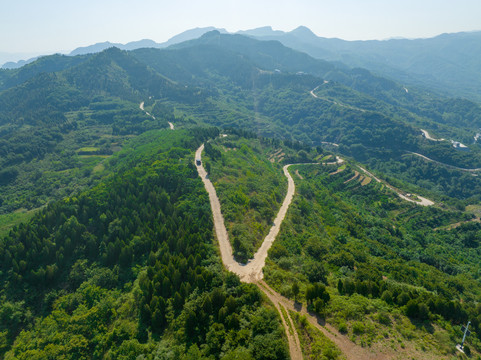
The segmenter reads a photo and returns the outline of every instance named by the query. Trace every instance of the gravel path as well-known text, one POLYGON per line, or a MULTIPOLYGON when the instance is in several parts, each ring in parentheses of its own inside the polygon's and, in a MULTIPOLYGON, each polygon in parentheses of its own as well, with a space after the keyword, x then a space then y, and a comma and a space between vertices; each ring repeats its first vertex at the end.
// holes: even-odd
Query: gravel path
POLYGON ((310 91, 310 93, 314 98, 322 100, 336 105, 342 107, 349 109, 358 111, 363 112, 367 112, 365 111, 367 110, 356 107, 350 105, 346 105, 333 100, 327 99, 329 98, 321 97, 319 96, 314 93, 321 85, 319 85, 319 86, 310 91))
POLYGON ((221 211, 221 206, 214 187, 208 177, 207 173, 202 164, 197 165, 197 160, 201 160, 201 155, 205 145, 202 145, 197 149, 195 157, 197 170, 209 195, 210 202, 214 220, 215 231, 219 244, 222 260, 227 269, 237 274, 243 282, 255 282, 263 278, 263 269, 268 252, 279 232, 283 220, 286 214, 293 197, 295 190, 295 183, 288 171, 289 165, 284 166, 283 171, 288 180, 288 187, 286 196, 270 230, 259 249, 251 260, 245 265, 240 264, 234 259, 232 249, 221 211))
POLYGON ((315 327, 320 331, 328 338, 337 345, 345 357, 349 360, 367 360, 392 359, 394 354, 387 352, 381 354, 360 346, 350 341, 348 337, 338 332, 335 328, 313 313, 308 312, 306 308, 303 304, 297 303, 284 297, 271 288, 262 280, 257 283, 260 288, 269 298, 273 303, 278 304, 283 307, 288 311, 294 311, 304 315, 311 325, 315 327))
MULTIPOLYGON (((229 270, 237 274, 243 282, 257 282, 263 278, 263 274, 262 270, 264 266, 268 251, 280 230, 280 226, 286 214, 293 197, 295 190, 295 184, 288 170, 289 165, 284 166, 283 171, 288 180, 288 188, 286 196, 272 227, 261 246, 252 259, 246 265, 242 265, 234 260, 232 249, 221 211, 221 206, 214 187, 208 176, 202 164, 201 159, 202 152, 204 148, 204 143, 197 150, 195 156, 195 163, 198 173, 201 178, 208 193, 214 220, 215 232, 218 240, 222 261, 225 267, 229 270)), ((287 311, 287 319, 280 307, 284 306, 278 301, 263 287, 259 287, 273 303, 278 311, 282 321, 288 341, 289 349, 291 360, 302 360, 303 358, 297 331, 295 329, 294 324, 287 311)))
MULTIPOLYGON (((374 352, 357 345, 341 334, 333 327, 314 314, 308 312, 302 304, 296 303, 282 296, 272 289, 262 280, 263 276, 262 270, 269 249, 279 232, 281 224, 286 214, 295 192, 295 183, 288 171, 289 166, 298 164, 291 164, 284 166, 283 171, 288 180, 288 188, 286 196, 269 233, 252 260, 245 265, 241 265, 234 260, 232 249, 221 211, 221 206, 214 187, 208 176, 202 164, 201 157, 204 147, 203 143, 197 150, 195 156, 195 163, 198 173, 201 178, 208 193, 214 220, 215 231, 219 244, 222 261, 225 267, 239 276, 241 281, 255 283, 259 288, 270 300, 279 312, 289 345, 290 356, 292 360, 302 360, 303 358, 300 342, 294 323, 289 314, 289 310, 298 312, 306 316, 307 320, 337 345, 348 360, 355 359, 366 360, 389 359, 393 358, 393 354, 374 352)), ((342 159, 336 158, 336 163, 342 163, 342 159)))
POLYGON ((440 162, 441 161, 434 160, 424 155, 414 152, 407 151, 407 153, 417 156, 424 159, 425 160, 450 168, 461 171, 468 172, 480 172, 481 170, 481 168, 462 168, 444 163, 440 162))
POLYGON ((429 133, 426 130, 422 129, 421 128, 421 132, 422 132, 424 137, 429 140, 434 141, 443 141, 446 139, 442 138, 439 138, 439 139, 431 137, 429 133))
POLYGON ((416 196, 418 200, 412 198, 405 195, 401 192, 395 188, 385 182, 382 181, 371 173, 362 167, 358 165, 356 166, 366 174, 371 177, 378 182, 383 184, 393 191, 400 197, 404 200, 423 206, 431 206, 435 204, 433 201, 418 195, 416 195, 416 196))
MULTIPOLYGON (((145 111, 144 106, 144 102, 141 102, 139 106, 140 109, 145 112, 146 115, 150 116, 151 118, 155 120, 156 119, 153 115, 146 111, 145 111)), ((168 121, 169 126, 171 130, 174 130, 174 126, 173 123, 168 121)))

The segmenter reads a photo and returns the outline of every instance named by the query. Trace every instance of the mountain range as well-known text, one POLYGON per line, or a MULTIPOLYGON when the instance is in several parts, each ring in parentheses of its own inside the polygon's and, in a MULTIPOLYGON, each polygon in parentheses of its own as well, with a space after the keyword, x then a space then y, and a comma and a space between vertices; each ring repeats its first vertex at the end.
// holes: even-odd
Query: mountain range
MULTIPOLYGON (((188 30, 174 36, 164 43, 158 43, 149 39, 145 39, 124 44, 118 43, 112 43, 107 41, 83 47, 76 48, 66 55, 72 56, 96 53, 100 52, 111 47, 116 47, 123 50, 133 50, 141 48, 164 48, 177 43, 197 38, 210 31, 215 30, 225 33, 228 32, 224 29, 220 29, 213 27, 204 27, 202 28, 196 28, 188 30)), ((40 57, 36 56, 25 60, 13 61, 9 61, 3 64, 0 68, 9 69, 16 69, 34 61, 40 57)), ((0 53, 0 59, 5 57, 14 56, 15 54, 0 53)))
MULTIPOLYGON (((250 128, 261 135, 281 137, 317 146, 325 142, 340 144, 339 150, 363 162, 369 162, 386 172, 413 182, 429 181, 428 188, 459 198, 474 197, 477 182, 465 174, 458 175, 471 186, 459 188, 432 174, 409 174, 393 167, 386 169, 387 160, 404 163, 409 159, 403 155, 407 151, 421 154, 435 160, 462 168, 475 168, 481 166, 481 159, 474 139, 480 126, 481 110, 475 102, 433 94, 420 88, 410 87, 359 68, 351 68, 343 64, 314 58, 305 53, 291 49, 274 40, 262 41, 240 34, 226 34, 215 30, 206 33, 199 38, 179 43, 163 49, 144 48, 128 51, 112 48, 97 53, 73 56, 55 55, 44 57, 19 69, 0 71, 0 104, 0 123, 14 123, 44 126, 56 118, 61 124, 66 121, 64 111, 77 112, 88 103, 111 102, 112 98, 129 102, 129 106, 110 109, 109 122, 115 124, 116 112, 132 109, 147 96, 173 102, 174 107, 187 107, 186 112, 196 114, 197 121, 216 126, 230 126, 250 128), (433 130, 439 135, 467 145, 470 152, 459 152, 447 143, 432 143, 421 141, 421 129, 433 130), (289 97, 280 96, 284 92, 290 93, 289 97), (343 117, 338 116, 339 111, 347 114, 343 117), (52 97, 52 91, 62 95, 52 97), (228 106, 234 100, 236 107, 228 106)), ((5 139, 28 133, 27 127, 16 126, 3 129, 5 139)), ((144 128, 124 119, 126 132, 144 128)), ((20 157, 11 163, 22 162, 20 157)), ((444 174, 451 178, 454 174, 444 174)))
POLYGON ((318 37, 306 27, 300 27, 290 32, 274 31, 268 27, 247 31, 246 35, 265 40, 277 40, 289 47, 305 52, 314 57, 331 61, 339 61, 351 67, 359 67, 368 69, 376 74, 396 80, 407 85, 422 86, 437 92, 454 96, 465 97, 480 101, 481 85, 481 55, 481 31, 475 32, 444 34, 429 39, 401 39, 358 41, 348 41, 318 37))
MULTIPOLYGON (((289 32, 279 31, 267 26, 255 29, 236 32, 239 34, 253 37, 262 40, 276 40, 289 47, 306 53, 315 58, 342 63, 352 68, 358 67, 367 69, 378 75, 392 79, 408 86, 420 86, 434 92, 451 96, 462 97, 481 102, 481 81, 475 79, 481 79, 481 32, 443 34, 433 38, 423 39, 401 39, 358 41, 347 41, 339 39, 319 37, 306 27, 301 26, 289 32)), ((72 56, 99 52, 114 46, 124 50, 132 50, 140 48, 164 48, 185 41, 197 38, 210 31, 216 30, 223 34, 228 32, 224 29, 219 29, 212 27, 205 27, 188 30, 171 38, 167 42, 161 43, 146 39, 125 44, 105 42, 75 49, 68 54, 72 56)), ((35 60, 37 57, 15 63, 11 62, 4 64, 3 68, 17 68, 35 60)))

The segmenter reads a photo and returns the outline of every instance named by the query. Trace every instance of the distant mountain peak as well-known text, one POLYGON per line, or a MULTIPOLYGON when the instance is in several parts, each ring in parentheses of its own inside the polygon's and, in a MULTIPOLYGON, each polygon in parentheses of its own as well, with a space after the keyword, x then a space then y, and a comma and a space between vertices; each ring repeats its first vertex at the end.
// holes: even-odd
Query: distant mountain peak
POLYGON ((264 36, 283 35, 284 33, 285 32, 278 30, 273 30, 271 26, 264 26, 258 28, 246 30, 241 30, 236 32, 236 34, 252 36, 264 36))
POLYGON ((194 39, 198 38, 210 32, 215 31, 218 33, 227 33, 227 31, 226 30, 222 28, 208 27, 201 28, 197 27, 198 28, 191 29, 183 32, 169 39, 165 44, 167 46, 175 44, 194 39))
POLYGON ((304 26, 300 26, 290 32, 292 34, 305 37, 312 37, 317 38, 317 35, 312 32, 308 27, 304 26))
POLYGON ((87 54, 93 53, 97 53, 114 46, 118 47, 122 46, 122 44, 118 44, 109 42, 110 41, 104 41, 106 42, 102 42, 94 44, 89 46, 76 48, 76 49, 72 51, 69 55, 72 56, 87 54))
POLYGON ((219 35, 222 33, 218 30, 216 29, 214 30, 209 31, 205 33, 200 37, 210 37, 219 35))
POLYGON ((263 32, 270 33, 275 32, 271 26, 262 26, 264 27, 260 27, 253 29, 244 31, 247 32, 252 31, 259 32, 263 32))

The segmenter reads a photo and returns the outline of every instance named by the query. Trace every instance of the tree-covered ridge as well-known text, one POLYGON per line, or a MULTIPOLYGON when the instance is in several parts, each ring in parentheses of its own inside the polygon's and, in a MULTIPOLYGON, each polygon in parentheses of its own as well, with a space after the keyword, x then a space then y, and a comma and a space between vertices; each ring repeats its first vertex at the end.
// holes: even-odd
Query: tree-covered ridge
POLYGON ((42 207, 52 200, 57 200, 94 185, 105 172, 106 158, 119 150, 127 139, 149 130, 169 127, 167 121, 174 119, 173 109, 162 106, 162 94, 171 98, 186 91, 191 102, 197 98, 190 91, 179 87, 157 74, 128 54, 115 49, 102 53, 73 60, 60 56, 45 57, 17 71, 25 81, 0 92, 0 166, 0 227, 7 226, 13 211, 28 211, 42 207), (154 119, 139 109, 140 99, 155 96, 158 103, 154 119))
POLYGON ((232 135, 219 139, 212 143, 207 142, 204 149, 206 156, 204 164, 215 187, 222 205, 222 212, 233 248, 235 257, 238 261, 245 262, 251 258, 262 242, 269 230, 286 192, 286 184, 283 180, 281 167, 277 161, 271 163, 266 156, 266 152, 272 152, 273 148, 267 144, 263 144, 258 140, 239 139, 236 135, 232 135))
POLYGON ((172 358, 196 358, 242 353, 246 358, 261 359, 288 358, 278 318, 274 311, 260 306, 264 301, 255 287, 240 285, 238 279, 223 272, 213 242, 211 214, 207 196, 193 166, 193 148, 216 132, 196 129, 196 138, 188 132, 156 132, 146 135, 120 154, 113 165, 119 172, 89 191, 50 205, 40 212, 28 223, 15 228, 0 243, 2 262, 0 273, 2 305, 0 311, 1 352, 8 358, 69 358, 74 352, 80 358, 131 358, 140 355, 153 359, 168 348, 172 358))
POLYGON ((265 274, 266 281, 286 296, 303 298, 316 311, 338 327, 339 331, 348 333, 355 341, 372 346, 388 346, 391 340, 407 343, 414 340, 430 351, 445 355, 454 351, 455 341, 459 341, 458 325, 471 319, 474 333, 469 342, 479 351, 480 345, 478 337, 480 324, 478 300, 481 293, 479 285, 479 258, 481 250, 477 241, 481 230, 478 222, 470 222, 471 217, 460 212, 441 210, 437 206, 425 208, 403 201, 380 183, 364 181, 362 174, 348 167, 339 172, 334 166, 328 167, 305 165, 292 168, 291 172, 297 170, 302 177, 297 178, 298 193, 285 220, 279 238, 271 248, 265 274), (438 342, 441 337, 452 337, 449 343, 438 342), (446 225, 459 223, 461 226, 450 227, 446 225), (438 330, 428 330, 434 326, 438 330), (329 296, 324 296, 326 289, 329 296))
MULTIPOLYGON (((53 165, 60 163, 72 164, 66 180, 60 172, 53 177, 63 195, 71 195, 73 189, 86 186, 95 167, 102 168, 101 158, 77 161, 77 149, 98 148, 96 155, 109 155, 121 146, 125 136, 137 135, 147 130, 164 127, 174 115, 185 114, 183 124, 198 123, 251 129, 264 136, 290 139, 318 146, 324 141, 339 143, 341 152, 396 177, 403 176, 405 180, 428 186, 431 191, 445 188, 449 195, 464 199, 472 197, 476 192, 469 190, 458 192, 453 187, 455 175, 448 172, 442 179, 424 172, 400 172, 406 165, 406 151, 419 152, 436 160, 460 167, 479 167, 479 146, 470 144, 479 126, 479 106, 466 100, 437 98, 416 89, 405 90, 400 84, 373 75, 361 69, 351 69, 317 60, 273 42, 266 43, 240 36, 208 34, 203 38, 168 49, 143 49, 127 52, 112 48, 101 53, 72 58, 57 55, 43 58, 18 70, 3 72, 1 76, 12 81, 0 95, 0 161, 4 161, 0 175, 0 211, 38 208, 52 199, 61 198, 52 187, 40 186, 27 164, 47 172, 59 172, 68 169, 53 165), (444 137, 462 141, 470 145, 471 152, 465 153, 454 150, 449 143, 431 143, 420 136, 420 127, 439 131, 444 137), (138 103, 151 99, 161 109, 154 119, 138 109, 138 103), (394 162, 395 166, 381 167, 386 160, 394 162), (314 89, 315 94, 328 100, 314 98, 309 92, 314 89), (45 161, 38 165, 36 159, 45 161), (86 134, 85 129, 94 130, 86 134)), ((477 179, 465 179, 466 185, 477 187, 477 179)))
MULTIPOLYGON (((366 70, 335 67, 295 54, 280 56, 289 50, 272 42, 260 53, 257 47, 264 43, 242 37, 217 34, 206 34, 203 38, 179 45, 175 50, 138 50, 133 53, 142 61, 149 62, 167 58, 173 65, 176 54, 199 54, 199 56, 184 56, 176 68, 157 61, 156 70, 183 83, 189 82, 179 74, 187 74, 197 83, 216 90, 205 101, 185 108, 185 104, 178 106, 201 121, 218 126, 235 126, 254 129, 264 136, 294 139, 310 144, 318 145, 323 141, 339 143, 339 151, 381 170, 383 162, 389 161, 397 164, 389 168, 389 175, 399 177, 422 186, 426 184, 430 191, 447 190, 451 196, 463 199, 469 198, 477 193, 468 186, 463 186, 462 194, 453 187, 458 175, 448 174, 442 180, 423 172, 410 172, 408 176, 398 169, 405 168, 404 156, 410 151, 418 152, 446 164, 468 168, 478 167, 480 163, 479 146, 471 143, 478 129, 481 111, 479 105, 466 100, 437 97, 415 88, 406 89, 400 84, 371 74, 366 70), (439 132, 443 137, 462 142, 470 146, 470 152, 457 151, 447 142, 441 143, 431 142, 421 137, 421 128, 432 129, 439 132), (231 67, 221 66, 204 71, 205 64, 209 64, 209 57, 234 62, 231 67), (186 57, 192 58, 197 67, 191 63, 184 67, 186 57), (309 95, 310 91, 317 88, 315 92, 322 99, 317 99, 309 95), (232 54, 236 52, 240 54, 237 58, 232 54), (301 74, 293 75, 301 69, 301 74), (183 73, 179 67, 186 68, 183 73)), ((477 179, 471 179, 468 183, 477 183, 477 179)))
POLYGON ((252 258, 255 253, 268 233, 284 199, 287 189, 287 185, 282 169, 283 165, 290 162, 305 162, 318 155, 317 151, 298 143, 275 140, 257 136, 247 131, 240 131, 231 129, 223 136, 205 144, 205 157, 204 164, 215 187, 220 201, 225 222, 236 260, 243 263, 252 258))
MULTIPOLYGON (((401 177, 405 181, 416 184, 440 195, 446 193, 453 197, 474 202, 480 179, 457 171, 452 171, 446 166, 431 164, 426 161, 407 161, 413 157, 412 152, 420 153, 449 166, 468 168, 477 168, 481 163, 480 150, 477 144, 470 145, 470 151, 456 151, 449 141, 434 142, 423 137, 420 129, 426 125, 433 126, 437 122, 397 106, 388 106, 377 100, 349 90, 347 95, 343 95, 344 87, 329 85, 338 94, 334 97, 329 96, 326 101, 319 89, 313 92, 320 97, 316 98, 309 93, 322 81, 314 77, 274 73, 270 74, 263 73, 256 77, 251 91, 246 91, 237 85, 230 88, 226 85, 222 93, 215 97, 210 98, 205 102, 189 106, 179 106, 186 114, 205 123, 220 126, 238 126, 252 129, 265 136, 299 140, 307 144, 321 145, 325 141, 339 144, 338 151, 359 161, 367 163, 373 168, 395 178, 401 177), (461 175, 466 186, 459 187, 455 185, 461 175), (365 105, 367 110, 358 108, 358 100, 362 105, 371 102, 371 107, 365 105), (422 169, 434 167, 439 176, 422 169), (407 163, 416 163, 415 167, 410 167, 407 163)), ((475 130, 453 130, 451 125, 443 129, 450 131, 455 140, 465 136, 474 137, 475 130)))

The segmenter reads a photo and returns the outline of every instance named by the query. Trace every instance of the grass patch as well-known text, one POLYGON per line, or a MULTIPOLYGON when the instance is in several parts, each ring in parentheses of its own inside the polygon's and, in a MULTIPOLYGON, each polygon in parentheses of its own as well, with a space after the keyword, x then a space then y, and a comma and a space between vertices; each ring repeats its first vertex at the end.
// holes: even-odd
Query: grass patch
POLYGON ((293 148, 278 141, 259 138, 246 138, 233 134, 229 134, 206 144, 203 156, 204 165, 217 192, 221 205, 227 230, 232 243, 235 257, 237 261, 244 262, 251 258, 260 245, 270 229, 283 201, 287 191, 287 180, 282 169, 284 164, 311 162, 318 154, 317 149, 311 149, 309 153, 305 150, 293 148))
POLYGON ((86 147, 78 148, 77 153, 91 153, 96 152, 100 150, 101 149, 97 147, 88 146, 86 147))
POLYGON ((281 308, 282 317, 284 317, 286 324, 287 322, 289 333, 292 335, 294 335, 294 330, 292 328, 291 322, 289 321, 289 317, 287 312, 283 305, 281 304, 279 304, 280 310, 281 308))
POLYGON ((0 239, 7 235, 12 228, 20 223, 28 221, 35 213, 38 209, 27 210, 25 209, 20 209, 12 213, 4 214, 0 215, 0 239))
POLYGON ((299 335, 299 338, 304 359, 310 360, 319 359, 327 359, 338 360, 345 359, 338 347, 328 338, 321 332, 310 324, 305 317, 291 311, 290 313, 299 335))
POLYGON ((233 243, 234 253, 238 261, 246 261, 251 258, 268 232, 284 198, 287 188, 287 183, 280 164, 269 162, 267 154, 272 149, 261 144, 259 140, 249 140, 230 137, 216 139, 212 146, 206 146, 205 157, 205 163, 218 194, 230 239, 233 243))
POLYGON ((92 171, 94 174, 103 172, 105 170, 105 166, 102 162, 98 164, 92 169, 92 171))

